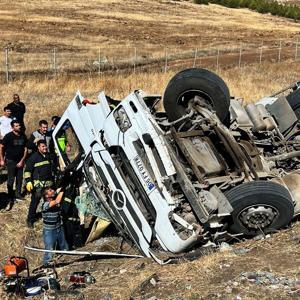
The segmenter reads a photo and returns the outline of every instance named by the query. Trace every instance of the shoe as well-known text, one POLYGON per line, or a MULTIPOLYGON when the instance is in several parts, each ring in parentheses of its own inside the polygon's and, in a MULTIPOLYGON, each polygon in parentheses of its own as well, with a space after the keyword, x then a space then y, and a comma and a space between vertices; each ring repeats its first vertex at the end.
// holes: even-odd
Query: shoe
POLYGON ((5 209, 5 211, 10 211, 12 207, 11 204, 8 204, 5 209))
POLYGON ((35 228, 34 227, 34 226, 33 222, 27 221, 27 227, 31 229, 35 228))
POLYGON ((20 200, 20 202, 26 199, 20 194, 17 194, 15 198, 17 199, 15 200, 19 202, 20 200))
POLYGON ((5 209, 6 211, 10 211, 12 209, 13 205, 13 201, 9 201, 9 202, 6 207, 5 209))

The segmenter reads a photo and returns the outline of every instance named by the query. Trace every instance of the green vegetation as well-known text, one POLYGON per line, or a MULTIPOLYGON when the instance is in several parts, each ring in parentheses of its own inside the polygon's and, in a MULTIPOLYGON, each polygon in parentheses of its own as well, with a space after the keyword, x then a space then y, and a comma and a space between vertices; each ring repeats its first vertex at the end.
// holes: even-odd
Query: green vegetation
POLYGON ((281 4, 274 0, 194 0, 194 3, 201 4, 205 4, 212 3, 221 5, 232 8, 248 8, 252 10, 256 11, 260 13, 268 13, 279 16, 289 18, 296 20, 300 20, 300 7, 296 5, 288 4, 281 4))
POLYGON ((208 0, 193 0, 194 3, 199 4, 203 4, 208 5, 210 1, 208 0))

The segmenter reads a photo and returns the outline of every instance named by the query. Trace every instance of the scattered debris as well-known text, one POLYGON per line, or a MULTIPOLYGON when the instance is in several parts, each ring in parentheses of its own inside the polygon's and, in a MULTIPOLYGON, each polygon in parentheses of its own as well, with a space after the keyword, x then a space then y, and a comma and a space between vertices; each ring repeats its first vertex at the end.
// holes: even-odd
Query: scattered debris
POLYGON ((112 294, 108 293, 104 295, 99 299, 102 300, 112 300, 113 299, 112 294))
POLYGON ((296 281, 282 276, 278 276, 270 272, 265 272, 260 271, 256 272, 243 272, 241 275, 241 279, 245 278, 249 281, 254 283, 258 285, 272 285, 291 286, 289 287, 294 286, 296 281))
POLYGON ((95 283, 96 280, 95 279, 89 272, 83 271, 81 272, 74 272, 67 277, 67 279, 71 284, 72 282, 71 286, 68 287, 68 290, 70 290, 78 288, 83 288, 87 285, 89 285, 95 283))
POLYGON ((155 287, 156 287, 159 282, 159 278, 157 274, 155 273, 146 278, 146 279, 141 283, 131 292, 130 299, 134 299, 135 294, 143 295, 144 294, 149 291, 150 291, 155 287))
POLYGON ((1 280, 4 291, 9 294, 14 294, 20 297, 28 297, 42 294, 46 291, 56 291, 60 290, 60 286, 57 280, 57 275, 54 269, 47 269, 43 272, 39 271, 34 273, 30 276, 28 261, 25 257, 12 256, 8 258, 7 262, 5 264, 1 273, 1 280), (22 275, 23 272, 26 271, 26 275, 22 275))
POLYGON ((108 252, 104 251, 104 252, 91 251, 86 251, 66 250, 48 250, 36 247, 26 246, 24 246, 25 249, 38 252, 43 252, 50 253, 67 255, 82 256, 93 256, 98 257, 96 256, 111 257, 118 257, 137 258, 141 258, 144 256, 138 255, 134 255, 122 253, 108 252))
POLYGON ((145 269, 145 263, 143 262, 144 263, 140 263, 135 266, 136 271, 137 270, 141 270, 145 269))
POLYGON ((173 296, 173 297, 169 299, 171 300, 183 300, 183 298, 179 296, 173 296))
POLYGON ((247 253, 251 251, 251 249, 242 247, 240 248, 235 248, 234 247, 233 252, 238 255, 240 254, 244 254, 247 253))
POLYGON ((300 235, 296 235, 298 236, 295 236, 292 238, 296 243, 300 243, 300 235))
POLYGON ((264 234, 261 234, 257 235, 252 239, 258 241, 258 240, 262 240, 266 237, 265 236, 264 234))
POLYGON ((292 279, 285 276, 280 276, 270 272, 258 271, 253 272, 242 272, 238 278, 233 281, 229 281, 227 286, 226 286, 225 290, 227 294, 232 294, 233 290, 247 282, 260 286, 263 286, 269 289, 274 289, 272 290, 280 289, 284 290, 290 295, 300 295, 300 281, 296 279, 292 279))
POLYGON ((222 242, 219 249, 221 253, 222 252, 225 252, 232 251, 233 248, 228 243, 224 242, 222 242))

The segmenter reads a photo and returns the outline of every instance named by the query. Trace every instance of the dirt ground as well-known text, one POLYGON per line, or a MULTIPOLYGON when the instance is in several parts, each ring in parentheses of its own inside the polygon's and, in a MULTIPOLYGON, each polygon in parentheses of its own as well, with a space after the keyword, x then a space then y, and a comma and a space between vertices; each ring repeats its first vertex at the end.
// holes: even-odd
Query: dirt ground
MULTIPOLYGON (((62 290, 66 290, 69 284, 66 280, 67 275, 75 271, 88 271, 95 277, 96 283, 76 290, 78 294, 66 296, 61 295, 59 299, 81 299, 83 294, 85 299, 100 299, 104 300, 117 299, 168 299, 172 300, 191 299, 279 299, 300 298, 300 222, 296 221, 287 228, 271 236, 257 240, 241 240, 229 245, 223 244, 220 251, 209 250, 192 261, 182 259, 173 264, 162 266, 147 258, 124 258, 120 259, 112 258, 100 258, 93 260, 86 260, 79 257, 65 256, 56 259, 58 274, 62 290)), ((43 247, 41 232, 43 227, 40 221, 33 230, 27 229, 25 223, 29 200, 28 196, 22 203, 16 203, 11 211, 0 210, 1 236, 2 240, 0 244, 0 265, 4 263, 7 255, 25 255, 29 260, 31 270, 42 263, 42 255, 24 249, 24 245, 43 247)), ((118 251, 119 239, 115 236, 106 236, 85 246, 79 250, 100 251, 118 251)), ((126 244, 123 248, 124 253, 138 254, 137 250, 126 244)), ((3 183, 0 188, 1 204, 5 196, 5 186, 3 183)), ((2 289, 0 289, 0 299, 14 299, 8 297, 2 289)))

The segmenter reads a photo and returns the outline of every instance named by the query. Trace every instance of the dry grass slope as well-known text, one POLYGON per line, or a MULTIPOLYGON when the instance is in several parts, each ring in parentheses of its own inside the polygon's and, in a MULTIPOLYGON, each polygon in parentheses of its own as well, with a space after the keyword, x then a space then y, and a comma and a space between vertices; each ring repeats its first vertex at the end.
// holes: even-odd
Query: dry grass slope
MULTIPOLYGON (((55 78, 26 78, 7 84, 0 85, 0 105, 2 107, 11 100, 12 94, 16 92, 20 94, 28 109, 26 116, 26 120, 29 132, 34 129, 39 119, 44 118, 48 119, 53 115, 61 115, 78 89, 86 98, 96 99, 99 92, 103 90, 107 94, 117 99, 121 99, 136 89, 141 89, 150 93, 159 93, 163 94, 164 89, 171 78, 177 71, 173 70, 166 73, 162 73, 158 72, 154 73, 120 74, 112 75, 71 77, 69 76, 59 76, 55 78)), ((269 95, 285 86, 287 86, 291 83, 299 80, 300 64, 291 61, 276 64, 268 63, 257 65, 246 66, 241 69, 237 68, 231 68, 227 70, 219 70, 219 74, 229 86, 232 95, 244 98, 246 102, 254 101, 264 96, 269 95)))

